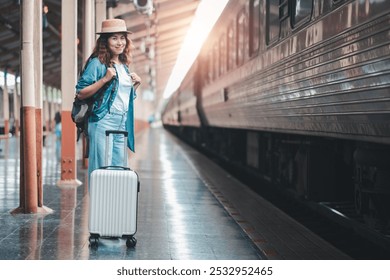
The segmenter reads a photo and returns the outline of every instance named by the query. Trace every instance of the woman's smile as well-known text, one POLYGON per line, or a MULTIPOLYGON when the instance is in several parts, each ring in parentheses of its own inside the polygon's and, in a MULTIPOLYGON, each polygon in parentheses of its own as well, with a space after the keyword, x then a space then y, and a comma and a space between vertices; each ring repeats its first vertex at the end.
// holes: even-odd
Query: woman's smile
POLYGON ((108 46, 112 53, 116 55, 122 54, 126 46, 126 35, 120 33, 116 33, 109 37, 108 42, 108 46))

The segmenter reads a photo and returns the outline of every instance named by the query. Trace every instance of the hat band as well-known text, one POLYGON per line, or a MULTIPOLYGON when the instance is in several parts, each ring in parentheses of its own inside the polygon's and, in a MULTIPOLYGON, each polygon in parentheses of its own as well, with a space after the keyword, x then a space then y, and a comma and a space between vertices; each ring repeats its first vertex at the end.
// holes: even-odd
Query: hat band
POLYGON ((102 30, 102 31, 98 33, 107 33, 128 32, 127 30, 123 28, 113 27, 109 28, 111 27, 107 27, 103 29, 102 30))

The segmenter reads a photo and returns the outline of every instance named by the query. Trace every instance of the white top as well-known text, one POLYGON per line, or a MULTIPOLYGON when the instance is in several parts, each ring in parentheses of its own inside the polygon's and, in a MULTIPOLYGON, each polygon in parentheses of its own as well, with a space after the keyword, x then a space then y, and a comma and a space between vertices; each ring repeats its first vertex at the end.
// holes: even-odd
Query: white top
POLYGON ((123 112, 127 112, 128 108, 130 93, 132 82, 130 76, 127 72, 124 65, 122 64, 116 65, 118 64, 114 64, 117 74, 119 83, 118 92, 113 102, 112 107, 113 108, 118 111, 123 112))

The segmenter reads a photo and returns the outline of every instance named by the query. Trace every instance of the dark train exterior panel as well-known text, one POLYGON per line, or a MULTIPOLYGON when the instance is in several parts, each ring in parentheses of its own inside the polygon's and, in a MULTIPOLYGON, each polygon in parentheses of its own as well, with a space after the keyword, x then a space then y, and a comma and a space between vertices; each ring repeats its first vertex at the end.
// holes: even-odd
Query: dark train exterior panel
POLYGON ((179 101, 178 96, 179 92, 177 90, 170 98, 165 106, 163 115, 162 116, 162 122, 167 125, 175 126, 179 126, 180 125, 179 106, 179 101))
POLYGON ((180 86, 173 94, 167 104, 163 114, 162 119, 163 123, 167 125, 179 126, 200 127, 201 124, 197 109, 197 99, 195 89, 196 91, 195 85, 194 78, 196 67, 195 63, 189 70, 186 76, 182 82, 180 86))
POLYGON ((271 186, 301 200, 330 203, 342 202, 345 216, 353 213, 371 229, 385 232, 383 225, 390 225, 390 68, 390 0, 307 0, 303 1, 285 0, 238 0, 229 2, 205 43, 199 56, 171 101, 169 109, 164 112, 164 118, 177 114, 179 121, 173 122, 163 121, 165 126, 177 136, 227 165, 236 174, 242 172, 244 182, 248 177, 255 181, 250 183, 256 189, 262 189, 262 185, 271 186), (190 117, 197 111, 201 126, 195 128, 190 117))
POLYGON ((209 126, 275 131, 302 134, 348 138, 366 141, 390 143, 390 3, 378 1, 367 8, 367 4, 354 1, 316 20, 312 24, 255 57, 242 66, 223 76, 213 83, 204 87, 201 95, 204 112, 209 126))

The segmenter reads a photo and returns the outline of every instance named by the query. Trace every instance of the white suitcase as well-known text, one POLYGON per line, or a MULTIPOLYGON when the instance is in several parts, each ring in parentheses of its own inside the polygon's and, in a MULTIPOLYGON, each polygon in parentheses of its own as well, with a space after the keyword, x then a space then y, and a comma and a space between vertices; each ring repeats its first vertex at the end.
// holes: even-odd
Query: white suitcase
POLYGON ((134 237, 137 227, 138 194, 140 185, 138 176, 136 172, 127 167, 127 155, 126 151, 127 145, 127 131, 114 131, 110 130, 106 132, 106 166, 95 170, 91 173, 90 184, 89 224, 89 229, 90 235, 89 239, 91 247, 97 247, 99 243, 99 237, 119 237, 126 238, 126 247, 133 247, 137 244, 134 237), (109 134, 123 134, 125 138, 124 144, 125 160, 124 166, 107 166, 109 134))

